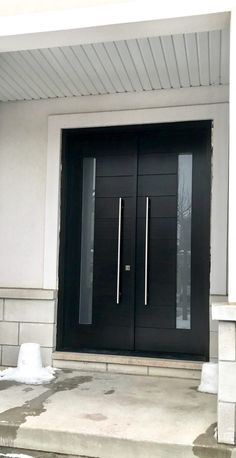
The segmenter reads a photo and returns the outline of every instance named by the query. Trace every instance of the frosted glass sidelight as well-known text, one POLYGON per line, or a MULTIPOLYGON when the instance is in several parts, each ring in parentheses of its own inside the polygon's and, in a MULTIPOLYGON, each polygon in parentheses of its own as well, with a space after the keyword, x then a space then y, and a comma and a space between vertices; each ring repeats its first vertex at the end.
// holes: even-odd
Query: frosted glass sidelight
POLYGON ((178 191, 177 214, 177 280, 176 303, 176 329, 191 329, 191 230, 192 208, 192 154, 180 154, 178 157, 178 191))
POLYGON ((93 290, 93 268, 94 246, 94 226, 95 204, 95 191, 96 169, 96 159, 88 157, 83 159, 83 179, 82 200, 81 245, 81 253, 80 288, 79 313, 79 324, 92 324, 92 312, 93 290))

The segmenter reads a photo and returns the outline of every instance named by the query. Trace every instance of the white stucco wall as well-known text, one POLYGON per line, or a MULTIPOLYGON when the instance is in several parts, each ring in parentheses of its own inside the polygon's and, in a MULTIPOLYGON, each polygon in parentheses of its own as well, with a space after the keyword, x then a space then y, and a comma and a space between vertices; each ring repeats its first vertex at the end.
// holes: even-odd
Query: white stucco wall
POLYGON ((43 284, 44 221, 46 174, 47 134, 48 115, 55 113, 67 113, 79 111, 79 100, 74 99, 58 99, 42 101, 22 102, 0 103, 0 254, 0 287, 18 287, 41 288, 43 284))
POLYGON ((0 237, 0 285, 11 287, 40 287, 42 283, 44 202, 45 196, 45 174, 47 131, 47 108, 39 105, 20 103, 0 104, 0 237))
POLYGON ((47 132, 48 114, 73 112, 78 110, 78 100, 74 99, 56 100, 26 102, 0 103, 0 244, 0 287, 23 287, 40 288, 43 284, 44 221, 45 203, 46 168, 47 138, 47 132))
MULTIPOLYGON (((42 101, 1 103, 0 108, 0 254, 0 287, 37 288, 43 288, 44 242, 45 208, 46 190, 47 140, 48 115, 59 114, 102 111, 170 106, 170 99, 173 106, 202 103, 225 102, 227 98, 227 92, 224 87, 219 90, 215 88, 201 90, 200 93, 197 88, 184 91, 172 90, 162 94, 153 93, 109 96, 100 96, 66 99, 57 99, 42 101)), ((225 291, 218 291, 217 294, 225 294, 225 291)))

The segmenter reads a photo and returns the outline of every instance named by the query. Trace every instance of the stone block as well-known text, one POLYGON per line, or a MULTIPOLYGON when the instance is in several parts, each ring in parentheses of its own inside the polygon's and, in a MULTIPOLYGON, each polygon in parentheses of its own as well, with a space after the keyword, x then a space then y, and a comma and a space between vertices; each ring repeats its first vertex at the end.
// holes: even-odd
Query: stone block
POLYGON ((218 356, 218 333, 216 332, 210 332, 210 358, 217 358, 218 356))
POLYGON ((55 301, 39 300, 24 300, 10 299, 6 299, 4 306, 4 319, 7 321, 30 322, 32 323, 36 322, 43 323, 54 323, 55 317, 55 301))
POLYGON ((219 358, 220 360, 231 361, 235 361, 236 359, 236 329, 235 322, 232 322, 223 321, 219 322, 219 358))
POLYGON ((53 362, 53 366, 57 368, 64 369, 82 370, 87 371, 93 371, 106 372, 106 363, 87 362, 83 361, 78 361, 58 360, 54 360, 53 362))
POLYGON ((45 347, 53 347, 54 345, 54 325, 52 324, 32 323, 20 323, 19 344, 26 343, 37 343, 45 347))
POLYGON ((148 374, 148 370, 147 366, 140 366, 125 364, 114 364, 110 363, 107 365, 107 369, 109 372, 118 373, 130 374, 141 375, 146 375, 148 374))
POLYGON ((58 293, 54 290, 43 289, 31 288, 0 288, 0 298, 17 299, 31 299, 52 300, 56 298, 58 293))
POLYGON ((236 321, 236 304, 226 303, 218 303, 214 304, 213 302, 212 307, 212 318, 213 320, 224 321, 236 321))
POLYGON ((6 322, 1 321, 0 324, 0 344, 13 345, 17 345, 18 343, 18 323, 8 322, 4 321, 6 322))
POLYGON ((3 299, 0 299, 0 321, 3 320, 3 299))
POLYGON ((184 369, 174 369, 170 368, 154 367, 149 367, 148 370, 148 375, 153 376, 157 376, 170 377, 188 379, 200 380, 201 375, 201 371, 184 369))
POLYGON ((3 344, 2 349, 2 365, 5 366, 17 366, 17 363, 19 351, 19 346, 4 346, 3 344))
POLYGON ((218 399, 219 401, 228 402, 235 402, 236 404, 236 362, 231 362, 219 361, 219 386, 218 399))
POLYGON ((231 444, 234 445, 235 443, 235 404, 233 403, 219 402, 218 405, 218 442, 223 443, 231 444))

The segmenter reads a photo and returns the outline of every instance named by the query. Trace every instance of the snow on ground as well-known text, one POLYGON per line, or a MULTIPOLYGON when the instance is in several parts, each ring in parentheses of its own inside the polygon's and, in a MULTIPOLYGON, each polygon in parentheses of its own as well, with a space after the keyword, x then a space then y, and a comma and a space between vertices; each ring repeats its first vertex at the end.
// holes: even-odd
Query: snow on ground
POLYGON ((214 363, 204 363, 202 367, 201 382, 198 388, 198 391, 206 393, 215 394, 217 394, 218 390, 218 364, 214 363))
POLYGON ((2 380, 13 381, 26 384, 37 385, 51 382, 55 377, 56 369, 51 367, 41 368, 37 370, 32 370, 28 369, 26 370, 17 367, 18 368, 8 368, 0 372, 0 382, 2 380))
POLYGON ((3 456, 3 457, 16 458, 34 458, 30 455, 20 454, 13 454, 9 453, 5 454, 0 453, 0 457, 3 456))

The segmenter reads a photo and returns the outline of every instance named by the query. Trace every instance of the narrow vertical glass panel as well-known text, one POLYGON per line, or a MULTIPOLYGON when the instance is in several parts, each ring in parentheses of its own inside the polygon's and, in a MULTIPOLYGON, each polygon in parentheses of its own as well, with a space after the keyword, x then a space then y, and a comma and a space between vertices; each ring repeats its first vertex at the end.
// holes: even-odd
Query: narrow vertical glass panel
POLYGON ((176 329, 191 329, 191 230, 192 208, 192 154, 180 154, 178 157, 178 191, 177 214, 177 280, 176 303, 176 329))
POLYGON ((80 286, 79 318, 79 324, 92 324, 92 311, 93 289, 93 268, 94 246, 94 226, 95 204, 95 190, 96 168, 96 158, 83 158, 83 176, 82 199, 82 209, 81 232, 81 257, 80 286))

